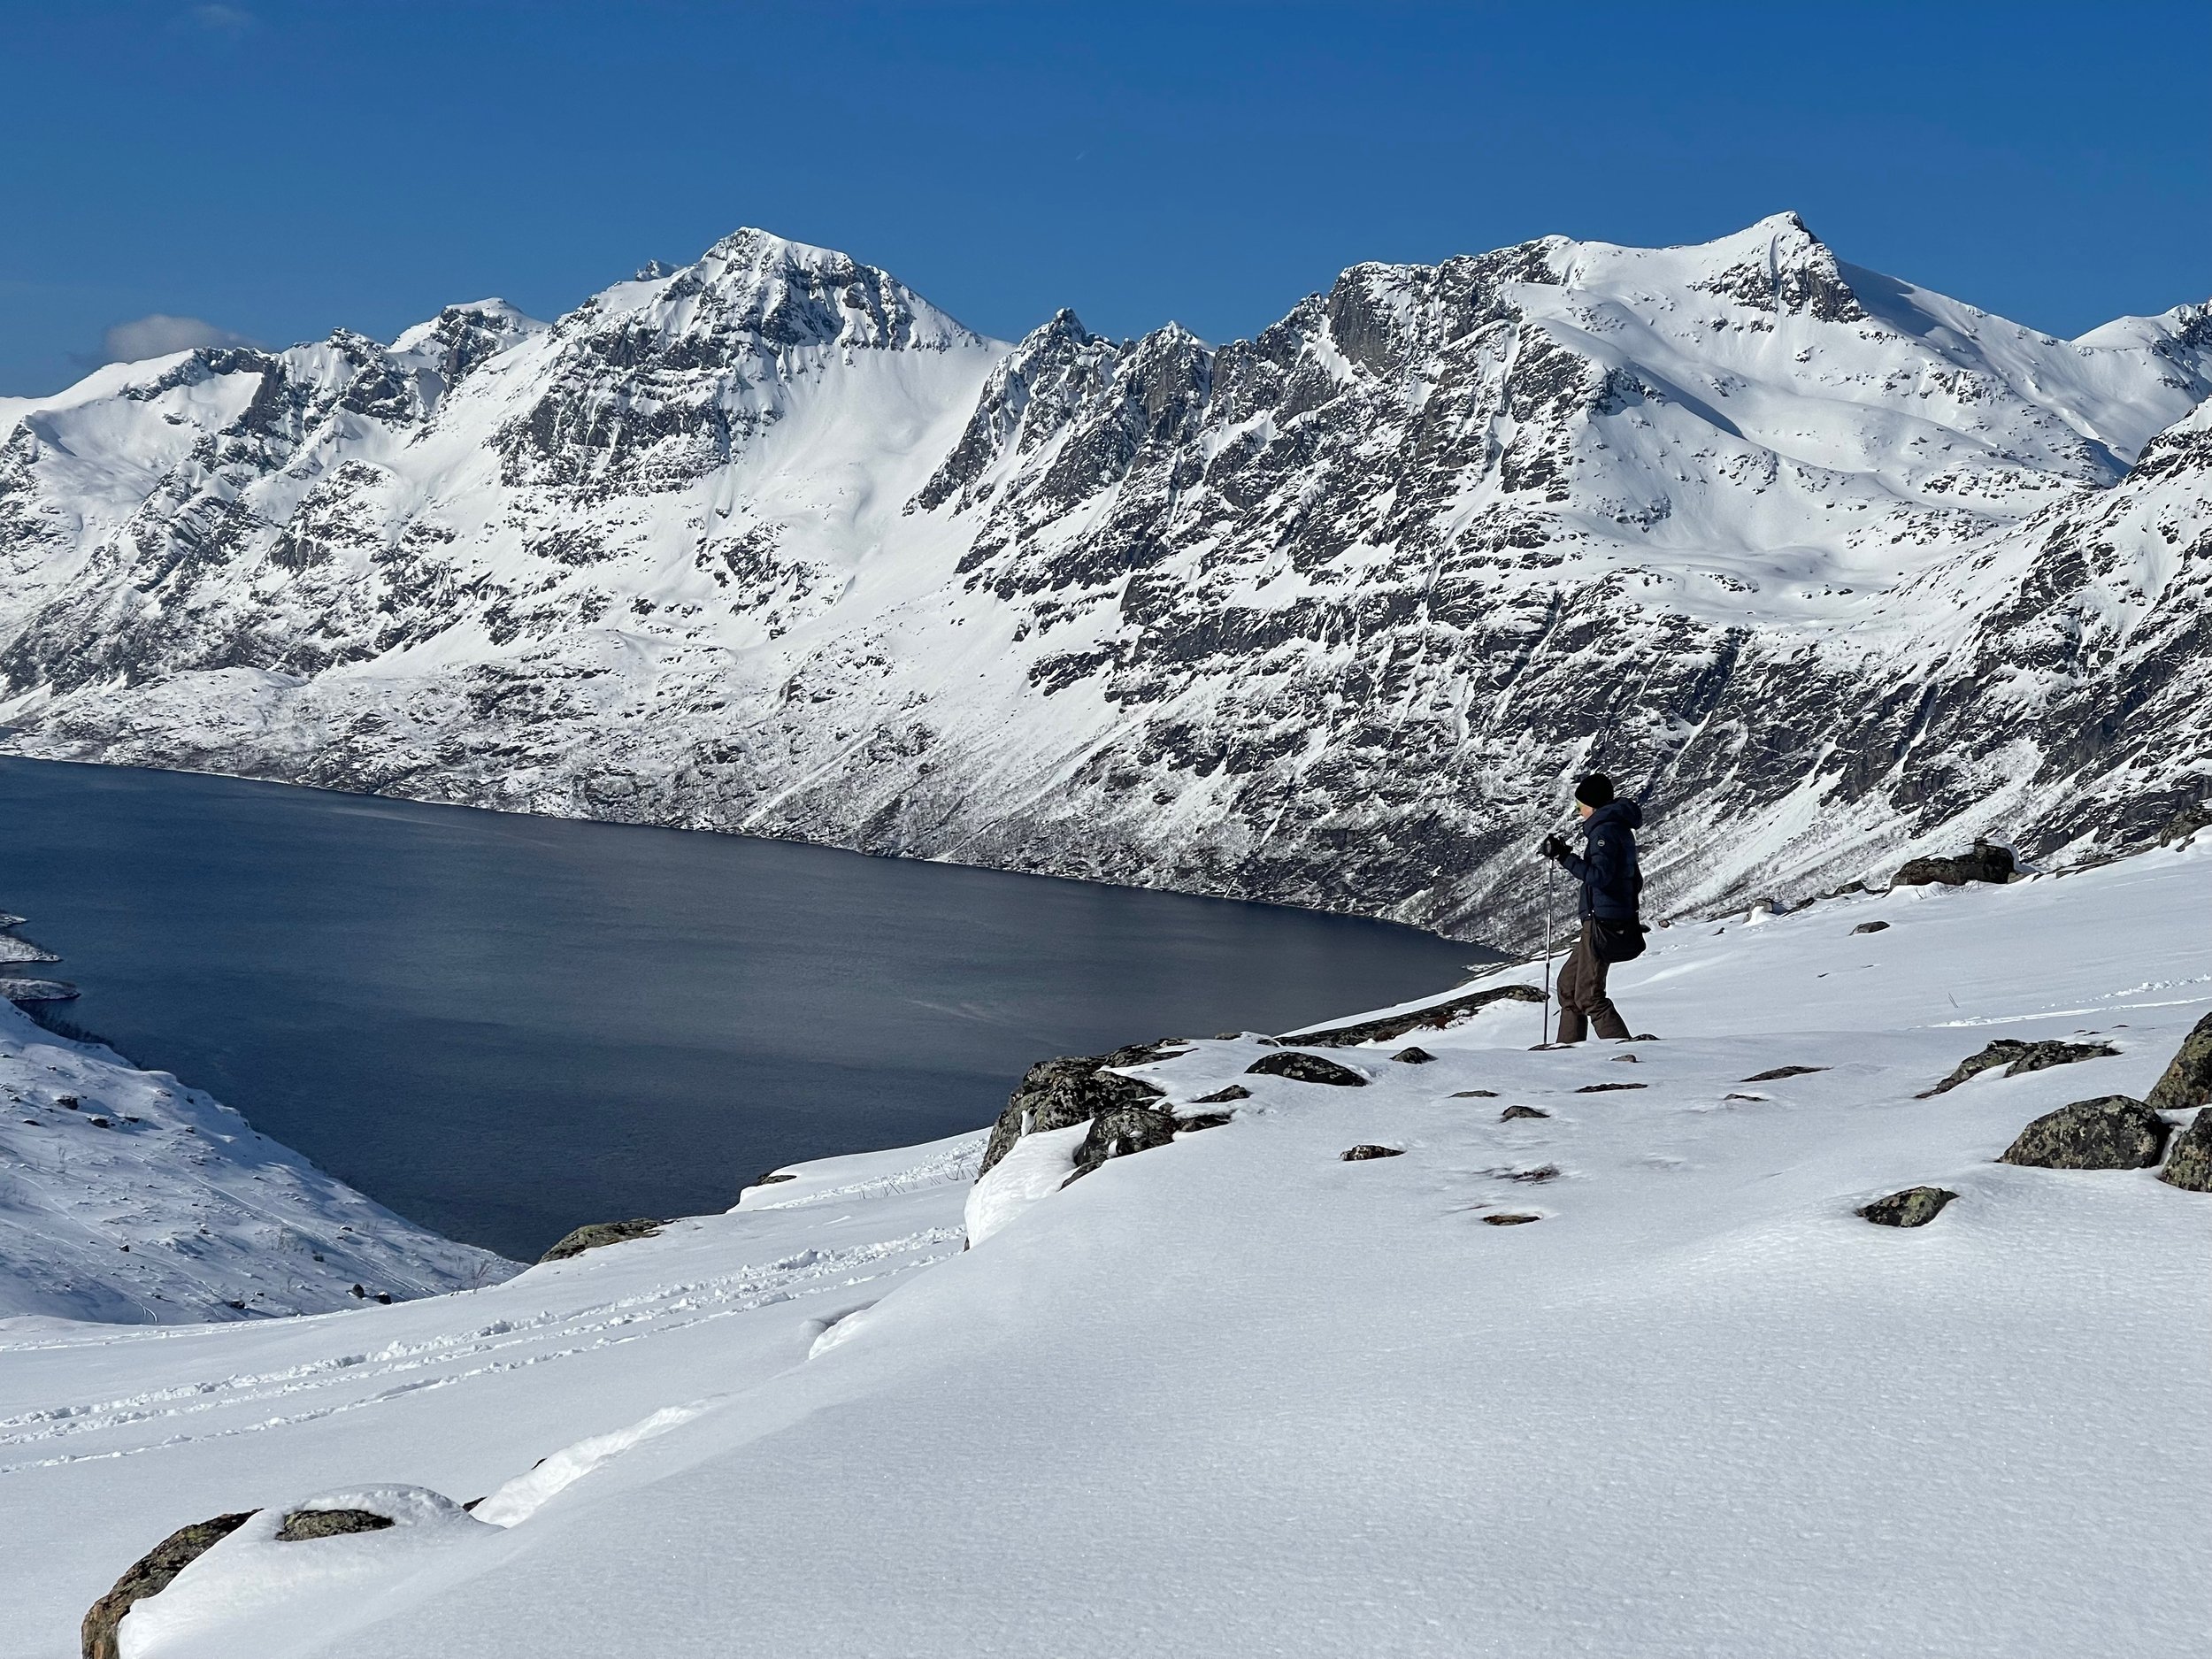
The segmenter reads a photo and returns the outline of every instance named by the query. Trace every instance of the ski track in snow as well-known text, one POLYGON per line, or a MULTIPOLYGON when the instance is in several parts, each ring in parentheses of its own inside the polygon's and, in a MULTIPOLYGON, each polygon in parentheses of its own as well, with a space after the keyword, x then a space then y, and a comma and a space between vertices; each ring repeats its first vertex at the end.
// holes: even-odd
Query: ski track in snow
MULTIPOLYGON (((0 1456, 50 1441, 143 1424, 187 1422, 212 1413, 282 1405, 288 1409, 244 1425, 197 1434, 186 1429, 122 1448, 0 1463, 0 1477, 27 1468, 135 1455, 199 1440, 266 1432, 382 1404, 408 1394, 530 1366, 553 1363, 594 1350, 651 1339, 775 1303, 894 1278, 939 1260, 964 1241, 957 1228, 939 1228, 840 1250, 803 1252, 760 1269, 662 1286, 645 1294, 511 1319, 500 1318, 473 1329, 326 1358, 275 1371, 212 1378, 96 1402, 61 1405, 0 1418, 0 1456), (339 1386, 358 1397, 298 1409, 299 1397, 339 1386)), ((0 1343, 0 1356, 47 1345, 0 1343)))

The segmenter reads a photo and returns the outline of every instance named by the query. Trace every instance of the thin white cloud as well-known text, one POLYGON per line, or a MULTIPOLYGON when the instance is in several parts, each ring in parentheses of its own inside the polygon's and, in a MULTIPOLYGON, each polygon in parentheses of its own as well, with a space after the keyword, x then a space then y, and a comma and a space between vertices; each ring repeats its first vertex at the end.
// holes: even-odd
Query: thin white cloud
POLYGON ((256 346, 259 342, 196 318, 155 313, 111 326, 104 335, 101 362, 134 362, 202 346, 222 347, 256 346))
POLYGON ((225 4, 202 4, 191 6, 188 12, 191 20, 204 29, 236 35, 254 27, 256 19, 252 13, 241 7, 225 4))

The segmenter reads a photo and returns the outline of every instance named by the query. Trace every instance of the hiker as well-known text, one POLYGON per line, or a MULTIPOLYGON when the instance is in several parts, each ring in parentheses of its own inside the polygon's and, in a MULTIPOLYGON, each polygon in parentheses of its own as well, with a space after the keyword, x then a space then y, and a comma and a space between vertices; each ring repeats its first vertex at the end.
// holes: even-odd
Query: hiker
POLYGON ((1539 850, 1581 883, 1578 936, 1558 979, 1558 1043, 1570 1044, 1584 1041, 1593 1025, 1599 1038, 1628 1040, 1630 1030, 1606 993, 1609 965, 1641 954, 1644 931, 1637 916, 1642 882, 1633 831, 1642 824, 1642 810, 1633 799, 1617 799, 1609 778, 1594 772, 1578 784, 1574 798, 1585 824, 1586 850, 1578 856, 1561 835, 1548 834, 1539 850))

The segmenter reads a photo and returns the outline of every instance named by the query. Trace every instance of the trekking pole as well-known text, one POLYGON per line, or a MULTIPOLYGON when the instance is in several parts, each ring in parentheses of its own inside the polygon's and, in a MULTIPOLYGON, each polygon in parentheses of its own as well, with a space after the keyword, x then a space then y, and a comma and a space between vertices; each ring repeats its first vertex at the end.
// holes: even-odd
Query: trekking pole
POLYGON ((1557 865, 1555 861, 1547 860, 1553 866, 1547 879, 1545 977, 1542 1031, 1544 1046, 1548 1047, 1551 1041, 1552 1002, 1552 975, 1551 962, 1554 942, 1554 919, 1557 865))

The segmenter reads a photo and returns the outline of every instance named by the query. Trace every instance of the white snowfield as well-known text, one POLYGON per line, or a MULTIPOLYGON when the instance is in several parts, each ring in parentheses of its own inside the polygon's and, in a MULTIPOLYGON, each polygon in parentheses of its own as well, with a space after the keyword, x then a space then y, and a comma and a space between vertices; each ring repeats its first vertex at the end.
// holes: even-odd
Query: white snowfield
POLYGON ((1146 1071, 1181 1102, 1243 1081, 1234 1119, 1011 1207, 970 1251, 960 1234, 980 1137, 806 1167, 716 1215, 465 1294, 273 1325, 52 1334, 0 1348, 0 1653, 61 1659, 81 1612, 141 1553, 182 1523, 262 1509, 122 1624, 127 1659, 603 1655, 1676 1655, 2177 1656, 2205 1651, 2212 1586, 2189 1553, 2212 1529, 2212 1201, 2137 1171, 2061 1172, 1993 1162, 2029 1119, 2074 1099, 2146 1092, 2212 998, 2212 835, 2059 879, 1836 900, 1781 918, 1665 930, 1615 984, 1632 1025, 1663 1041, 1535 1053, 1540 1010, 1509 1002, 1418 1041, 1434 1064, 1390 1060, 1407 1040, 1331 1054, 1373 1079, 1361 1089, 1246 1075, 1257 1040, 1207 1041, 1146 1071), (2119 1055, 1915 1097, 1988 1041, 2094 1033, 2119 1055), (376 1509, 393 1528, 313 1542, 274 1542, 280 1515, 303 1504, 376 1509), (1959 1195, 1925 1228, 1875 1227, 1855 1208, 1922 1182, 1959 1195), (1342 1163, 1359 1142, 1404 1156, 1342 1163))
POLYGON ((140 1071, 103 1046, 71 1041, 40 1028, 12 1003, 0 1000, 0 1333, 19 1333, 55 1320, 172 1325, 208 1320, 254 1320, 357 1306, 356 1295, 411 1298, 498 1281, 518 1271, 516 1263, 410 1223, 251 1128, 237 1112, 165 1072, 140 1071))

